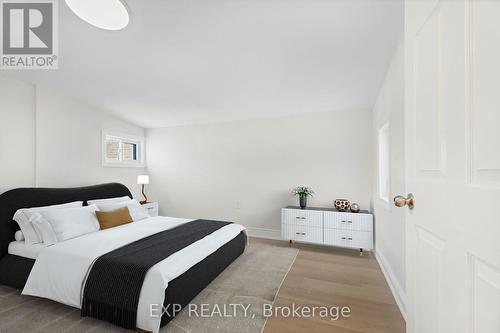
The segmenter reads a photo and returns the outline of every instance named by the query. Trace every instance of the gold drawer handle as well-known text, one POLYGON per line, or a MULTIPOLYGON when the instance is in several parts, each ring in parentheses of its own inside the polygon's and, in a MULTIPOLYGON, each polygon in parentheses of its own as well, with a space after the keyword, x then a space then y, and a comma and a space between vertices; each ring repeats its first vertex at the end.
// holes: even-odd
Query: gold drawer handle
POLYGON ((307 218, 305 217, 301 217, 297 216, 296 219, 300 219, 304 220, 307 218))
POLYGON ((304 235, 305 237, 306 233, 302 233, 296 232, 297 235, 304 235))
POLYGON ((349 241, 353 240, 352 237, 343 237, 340 239, 345 240, 349 240, 349 241))
POLYGON ((352 225, 352 221, 348 220, 343 220, 340 222, 345 223, 351 223, 352 225))

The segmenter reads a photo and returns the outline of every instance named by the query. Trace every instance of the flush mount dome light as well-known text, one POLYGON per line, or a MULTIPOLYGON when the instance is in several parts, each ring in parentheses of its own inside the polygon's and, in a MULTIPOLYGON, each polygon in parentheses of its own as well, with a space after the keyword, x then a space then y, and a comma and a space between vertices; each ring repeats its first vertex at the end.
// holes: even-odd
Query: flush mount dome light
POLYGON ((124 3, 119 0, 65 0, 69 8, 81 19, 94 26, 107 30, 120 30, 126 27, 129 22, 129 13, 124 3))

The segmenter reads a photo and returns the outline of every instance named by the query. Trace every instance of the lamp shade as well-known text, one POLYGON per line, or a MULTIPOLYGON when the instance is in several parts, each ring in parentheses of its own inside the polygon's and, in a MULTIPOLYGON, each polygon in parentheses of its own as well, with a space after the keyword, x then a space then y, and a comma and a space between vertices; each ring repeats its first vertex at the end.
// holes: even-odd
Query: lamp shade
POLYGON ((140 184, 149 184, 149 175, 139 175, 137 178, 137 183, 140 184))

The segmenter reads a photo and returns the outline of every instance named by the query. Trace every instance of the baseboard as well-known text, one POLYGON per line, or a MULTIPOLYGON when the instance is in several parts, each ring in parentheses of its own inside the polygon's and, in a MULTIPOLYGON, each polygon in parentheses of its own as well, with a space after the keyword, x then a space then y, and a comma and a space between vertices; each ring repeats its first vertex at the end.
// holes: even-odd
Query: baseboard
POLYGON ((280 240, 281 238, 281 231, 279 230, 269 229, 263 228, 259 228, 247 227, 247 232, 250 237, 264 238, 271 239, 276 239, 280 240))
POLYGON ((374 250, 375 257, 383 273, 393 295, 399 308, 402 315, 406 322, 406 294, 402 288, 391 268, 384 256, 380 253, 374 250))

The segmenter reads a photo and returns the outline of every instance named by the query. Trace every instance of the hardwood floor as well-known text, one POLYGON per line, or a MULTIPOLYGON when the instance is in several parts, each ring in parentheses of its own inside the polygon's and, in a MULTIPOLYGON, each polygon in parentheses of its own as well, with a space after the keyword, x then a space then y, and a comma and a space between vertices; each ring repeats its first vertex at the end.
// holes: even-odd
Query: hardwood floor
MULTIPOLYGON (((280 333, 284 332, 297 333, 307 332, 350 333, 405 333, 405 323, 377 262, 372 254, 368 252, 361 258, 357 251, 335 248, 293 243, 293 247, 300 248, 296 259, 282 285, 274 303, 274 307, 285 306, 321 306, 350 307, 350 317, 334 320, 317 316, 309 318, 294 318, 272 317, 268 318, 263 333, 280 333)), ((251 238, 252 242, 272 243, 281 246, 289 246, 288 242, 251 238)))

